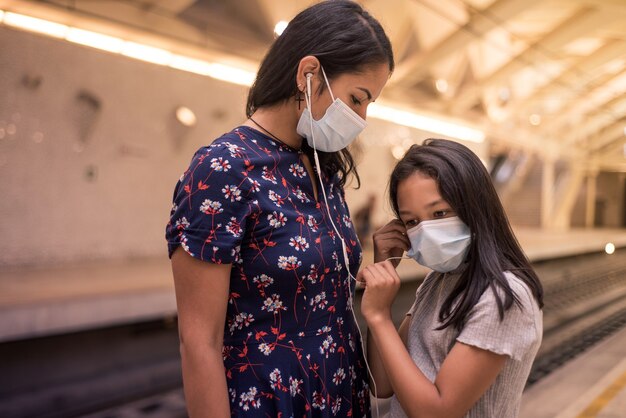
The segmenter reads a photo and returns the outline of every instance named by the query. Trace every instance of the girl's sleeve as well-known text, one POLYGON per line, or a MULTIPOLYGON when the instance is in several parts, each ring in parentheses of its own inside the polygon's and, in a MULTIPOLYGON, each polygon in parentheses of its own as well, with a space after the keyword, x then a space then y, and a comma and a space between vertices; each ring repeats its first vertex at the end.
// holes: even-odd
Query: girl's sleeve
POLYGON ((540 314, 539 308, 526 285, 517 278, 508 281, 520 301, 520 306, 514 302, 509 309, 505 311, 503 320, 500 319, 496 301, 493 291, 488 287, 470 314, 464 327, 457 338, 459 342, 496 353, 506 355, 515 360, 521 360, 525 354, 541 337, 541 325, 538 319, 540 314))
POLYGON ((253 191, 247 174, 247 162, 242 157, 232 154, 226 145, 218 144, 200 149, 194 156, 189 166, 176 185, 173 198, 173 205, 166 229, 169 257, 180 246, 188 253, 198 259, 215 263, 232 263, 237 260, 245 229, 246 219, 250 213, 251 201, 249 194, 253 191))

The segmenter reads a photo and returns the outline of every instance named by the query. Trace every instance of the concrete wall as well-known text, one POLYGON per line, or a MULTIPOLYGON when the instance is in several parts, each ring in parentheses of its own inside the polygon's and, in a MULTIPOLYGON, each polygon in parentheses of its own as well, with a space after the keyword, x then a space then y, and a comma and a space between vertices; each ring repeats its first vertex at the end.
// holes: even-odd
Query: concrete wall
MULTIPOLYGON (((119 259, 137 257, 165 257, 164 228, 168 217, 174 185, 196 149, 243 121, 247 88, 131 59, 0 26, 0 237, 0 266, 48 265, 99 259, 119 259), (198 117, 198 124, 186 134, 174 120, 174 110, 179 104, 191 108, 198 117), (99 111, 94 111, 94 100, 100 103, 99 111)), ((362 151, 359 168, 364 186, 358 191, 348 188, 348 201, 353 212, 365 202, 369 193, 380 195, 374 215, 377 225, 386 222, 390 215, 385 195, 388 175, 394 163, 389 143, 401 138, 411 142, 420 142, 431 134, 370 119, 359 145, 362 151)), ((469 144, 483 158, 487 145, 469 144)))
MULTIPOLYGON (((626 185, 626 174, 622 173, 606 172, 598 173, 596 186, 597 190, 595 202, 595 214, 594 227, 621 228, 626 227, 625 201, 626 185)), ((572 227, 584 227, 585 223, 587 194, 586 183, 584 182, 580 189, 572 215, 572 227)))
POLYGON ((165 255, 164 232, 174 184, 188 163, 194 150, 244 118, 245 88, 182 72, 6 28, 0 28, 0 126, 5 132, 0 142, 0 258, 0 265, 46 264, 81 260, 165 255), (185 105, 194 110, 200 121, 180 145, 174 139, 177 135, 173 112, 177 105, 185 105), (83 100, 76 98, 84 91, 101 101, 100 113, 94 118, 90 136, 82 141, 80 135, 91 115, 83 100), (21 82, 26 77, 42 80, 38 88, 28 88, 21 82))
POLYGON ((624 205, 625 181, 626 177, 624 173, 611 173, 607 172, 598 174, 597 183, 596 210, 596 215, 595 220, 596 226, 605 227, 618 228, 626 226, 624 218, 624 205))

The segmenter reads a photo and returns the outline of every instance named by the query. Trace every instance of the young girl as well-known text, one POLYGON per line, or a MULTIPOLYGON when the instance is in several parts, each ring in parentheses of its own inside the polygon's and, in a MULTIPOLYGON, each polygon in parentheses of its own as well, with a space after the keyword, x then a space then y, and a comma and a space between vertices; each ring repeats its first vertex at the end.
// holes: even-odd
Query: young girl
POLYGON ((397 217, 374 234, 375 263, 359 272, 357 279, 365 284, 361 309, 368 326, 368 357, 374 381, 372 387, 379 398, 392 396, 390 417, 481 417, 508 418, 517 416, 523 389, 542 338, 542 287, 513 234, 488 173, 479 159, 465 146, 448 140, 430 139, 419 145, 413 145, 395 168, 390 179, 390 200, 397 217), (390 308, 400 286, 400 280, 394 268, 406 249, 408 256, 433 270, 417 290, 415 302, 397 332, 392 321, 390 308))

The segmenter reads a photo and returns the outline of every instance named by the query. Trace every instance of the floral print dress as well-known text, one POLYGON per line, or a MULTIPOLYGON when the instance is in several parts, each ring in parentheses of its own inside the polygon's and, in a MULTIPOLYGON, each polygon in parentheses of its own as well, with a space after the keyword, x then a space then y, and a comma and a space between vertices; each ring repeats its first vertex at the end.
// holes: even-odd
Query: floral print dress
MULTIPOLYGON (((352 311, 352 295, 354 283, 347 274, 340 240, 331 224, 318 179, 311 179, 298 152, 249 127, 241 126, 197 151, 189 167, 176 185, 171 217, 166 229, 170 257, 179 245, 192 256, 209 263, 232 263, 228 306, 224 334, 223 356, 232 415, 243 417, 369 417, 369 393, 360 337, 352 311), (318 184, 319 200, 314 197, 312 180, 318 184)), ((329 179, 322 176, 333 222, 346 243, 351 274, 355 277, 361 261, 361 251, 337 177, 329 179)))

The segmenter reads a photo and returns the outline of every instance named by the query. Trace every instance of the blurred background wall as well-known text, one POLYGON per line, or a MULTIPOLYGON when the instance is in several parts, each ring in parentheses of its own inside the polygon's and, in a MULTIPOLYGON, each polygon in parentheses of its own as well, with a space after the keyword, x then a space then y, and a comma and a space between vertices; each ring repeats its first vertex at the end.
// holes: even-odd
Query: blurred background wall
MULTIPOLYGON (((247 88, 201 76, 134 60, 53 39, 0 27, 0 225, 0 266, 37 266, 89 260, 143 257, 167 257, 163 231, 168 217, 174 185, 187 166, 195 150, 244 121, 247 88), (198 121, 194 126, 184 126, 176 117, 176 110, 182 106, 192 109, 198 121)), ((378 195, 373 223, 382 224, 392 216, 385 198, 388 175, 395 161, 392 143, 405 144, 403 149, 432 135, 426 132, 369 118, 368 125, 357 146, 362 188, 348 187, 347 193, 352 212, 366 203, 370 194, 378 195)), ((466 142, 476 153, 487 161, 486 144, 466 142)))

